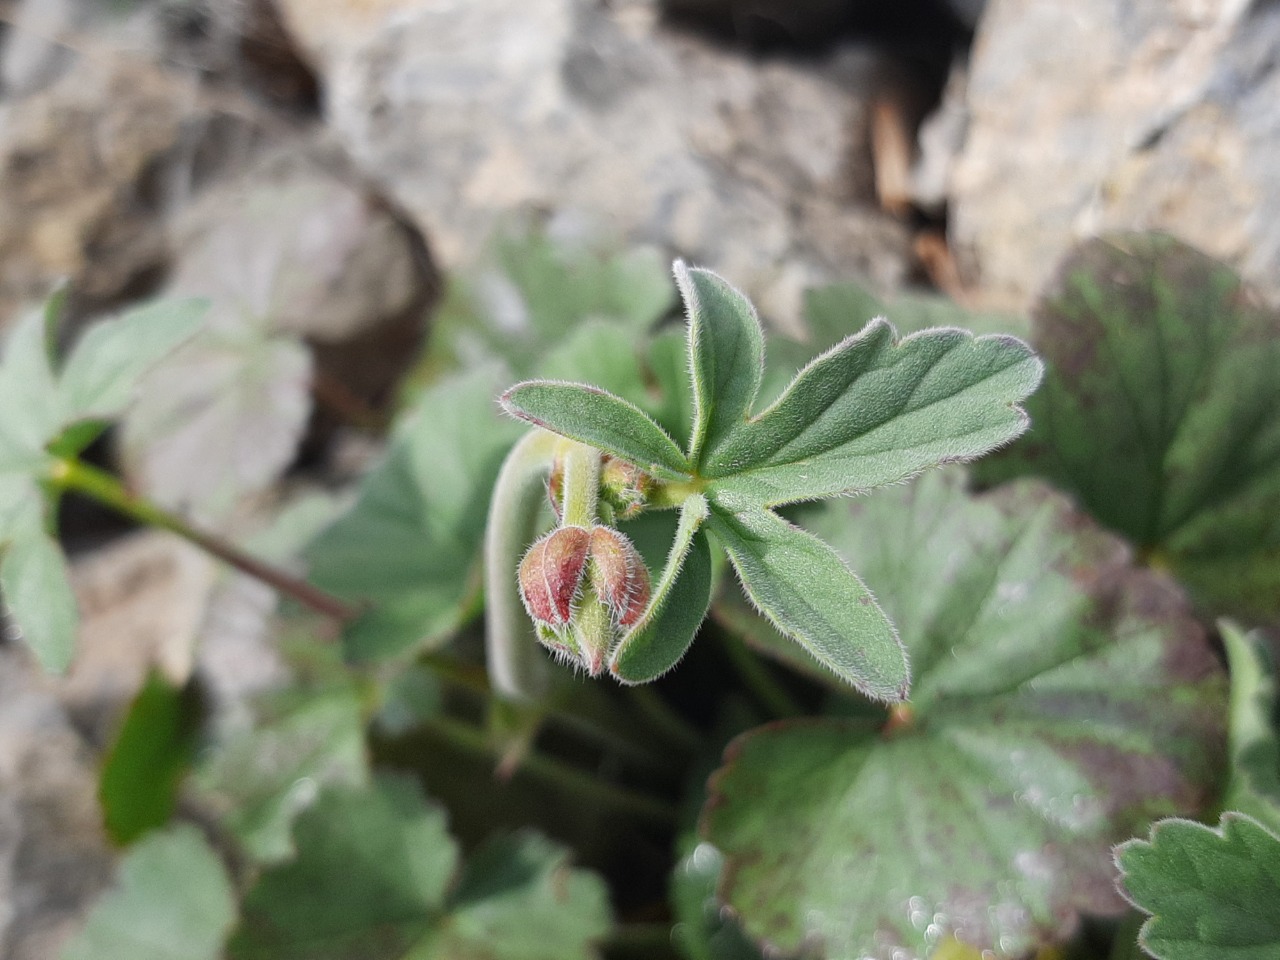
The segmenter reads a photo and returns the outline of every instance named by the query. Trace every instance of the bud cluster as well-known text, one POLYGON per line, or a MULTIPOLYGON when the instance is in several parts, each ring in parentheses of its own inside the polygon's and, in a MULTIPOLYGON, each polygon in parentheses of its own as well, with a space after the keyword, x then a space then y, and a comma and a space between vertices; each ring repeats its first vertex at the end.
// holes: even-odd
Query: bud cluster
POLYGON ((639 621, 648 605, 651 592, 650 573, 630 539, 614 528, 594 523, 590 528, 572 525, 561 526, 537 540, 525 554, 518 571, 519 590, 527 612, 537 626, 540 640, 555 652, 585 667, 592 676, 599 675, 615 642, 625 630, 639 621))

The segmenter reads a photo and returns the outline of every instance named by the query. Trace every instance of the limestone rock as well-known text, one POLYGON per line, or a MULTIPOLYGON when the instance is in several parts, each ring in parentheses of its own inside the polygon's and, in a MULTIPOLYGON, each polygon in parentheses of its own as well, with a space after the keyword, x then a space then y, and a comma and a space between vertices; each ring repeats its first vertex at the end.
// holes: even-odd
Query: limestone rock
POLYGON ((1020 307, 1038 291, 1067 249, 1079 238, 1114 229, 1163 229, 1232 263, 1272 295, 1280 294, 1280 166, 1274 161, 1280 129, 1280 7, 1237 0, 1089 0, 1063 5, 1016 0, 991 0, 977 33, 967 92, 969 132, 952 179, 952 235, 963 261, 990 301, 1020 307))
POLYGON ((872 82, 884 65, 880 53, 848 47, 815 65, 772 60, 756 63, 660 26, 656 5, 646 1, 547 0, 325 1, 341 15, 316 17, 311 0, 283 0, 286 17, 317 65, 325 85, 328 119, 356 161, 421 228, 446 268, 474 257, 502 217, 522 208, 587 218, 627 242, 653 242, 726 273, 760 299, 765 313, 795 313, 801 286, 829 274, 862 273, 881 286, 894 286, 907 270, 907 230, 873 207, 866 131, 872 82))

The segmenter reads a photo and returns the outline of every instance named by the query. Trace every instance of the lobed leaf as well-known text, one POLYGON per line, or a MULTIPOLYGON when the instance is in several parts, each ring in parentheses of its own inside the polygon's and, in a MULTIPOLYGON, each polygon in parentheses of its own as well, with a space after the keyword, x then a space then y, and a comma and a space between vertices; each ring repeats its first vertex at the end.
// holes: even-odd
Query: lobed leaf
POLYGON ((366 785, 368 772, 360 694, 353 686, 344 686, 309 695, 273 710, 252 728, 237 732, 205 754, 193 778, 203 797, 251 859, 261 863, 281 862, 293 853, 291 829, 295 817, 314 802, 317 789, 339 784, 354 787, 366 785))
POLYGON ((1026 439, 982 471, 989 479, 1036 473, 1074 493, 1101 522, 1121 532, 1170 567, 1204 605, 1245 617, 1270 617, 1280 610, 1280 525, 1269 519, 1280 516, 1280 331, 1280 313, 1265 307, 1230 268, 1165 235, 1137 234, 1091 240, 1071 254, 1035 312, 1033 341, 1050 368, 1045 385, 1027 406, 1036 426, 1026 439))
POLYGON ((808 364, 774 404, 732 433, 702 464, 702 473, 715 481, 712 488, 770 506, 858 491, 908 478, 937 463, 970 460, 1013 439, 1027 428, 1027 416, 1018 405, 1038 384, 1042 365, 1023 342, 1008 336, 977 337, 956 329, 930 330, 899 340, 888 322, 877 320, 808 364))
MULTIPOLYGON (((806 947, 830 957, 925 960, 952 936, 997 956, 1018 957, 1070 934, 1078 912, 1113 914, 1124 908, 1112 885, 1111 847, 1156 817, 1199 810, 1216 795, 1225 762, 1224 684, 1213 653, 1185 601, 1165 578, 1134 568, 1124 543, 1098 530, 1043 484, 1025 483, 971 499, 958 472, 944 471, 870 498, 810 505, 799 514, 804 523, 857 563, 898 627, 916 671, 911 704, 888 726, 858 705, 833 697, 831 717, 776 723, 745 734, 728 751, 703 812, 703 836, 725 854, 719 893, 754 937, 785 954, 806 947)), ((770 629, 757 620, 753 642, 770 629)))
POLYGON ((161 833, 153 833, 138 842, 122 859, 116 885, 95 905, 84 928, 62 951, 60 960, 216 960, 221 957, 223 940, 235 922, 236 910, 233 887, 220 860, 194 825, 179 825, 161 833))
POLYGON ((479 849, 458 874, 458 849, 445 830, 443 810, 425 801, 415 783, 406 779, 383 777, 366 789, 330 788, 323 791, 316 805, 299 817, 295 827, 296 859, 267 870, 245 899, 244 923, 230 944, 231 958, 382 960, 482 957, 501 960, 587 960, 595 956, 593 945, 608 929, 609 913, 604 884, 591 874, 570 868, 564 850, 530 833, 497 840, 479 849))
POLYGON ((762 509, 731 510, 713 499, 708 527, 726 550, 751 602, 779 629, 804 647, 816 660, 841 679, 873 699, 894 702, 906 699, 911 676, 906 654, 895 629, 868 590, 826 543, 762 509))
POLYGON ((1252 816, 1273 832, 1280 833, 1280 693, 1277 688, 1276 669, 1265 638, 1261 633, 1244 634, 1235 624, 1223 622, 1219 625, 1230 668, 1231 682, 1231 710, 1230 723, 1232 766, 1231 786, 1223 806, 1252 816))
POLYGON ((370 788, 330 787, 295 822, 296 858, 267 870, 243 901, 243 923, 230 943, 229 957, 314 960, 398 958, 427 931, 432 917, 441 910, 458 860, 458 848, 446 831, 444 811, 425 802, 417 785, 407 779, 384 777, 370 788))
POLYGON ((118 317, 93 324, 76 344, 59 375, 59 393, 61 401, 61 418, 64 423, 82 419, 108 419, 118 416, 133 398, 143 375, 196 333, 209 307, 205 300, 158 300, 127 312, 118 317))
POLYGON ((1154 825, 1147 840, 1135 839, 1116 847, 1116 862, 1122 874, 1119 884, 1132 903, 1151 917, 1143 926, 1138 941, 1156 960, 1273 960, 1280 952, 1280 839, 1251 818, 1231 811, 1223 814, 1217 830, 1188 820, 1168 819, 1154 825))
POLYGON ((688 458, 695 466, 701 464, 707 450, 712 449, 748 418, 762 380, 764 364, 764 337, 755 310, 746 297, 710 270, 687 267, 678 259, 674 265, 675 278, 687 311, 688 368, 691 378, 694 417, 688 458))
POLYGON ((502 406, 514 416, 547 430, 589 445, 634 463, 653 475, 674 480, 687 479, 690 473, 688 461, 669 435, 646 414, 633 404, 603 390, 588 385, 547 381, 525 381, 507 390, 501 397, 502 406))
POLYGON ((383 462, 363 479, 356 505, 312 542, 307 550, 311 582, 344 598, 373 605, 366 615, 349 628, 343 642, 350 658, 366 661, 400 656, 440 641, 466 619, 479 583, 478 561, 484 533, 488 498, 504 455, 521 431, 515 424, 500 417, 491 398, 506 375, 501 367, 489 366, 443 380, 421 395, 414 408, 401 419, 383 462))

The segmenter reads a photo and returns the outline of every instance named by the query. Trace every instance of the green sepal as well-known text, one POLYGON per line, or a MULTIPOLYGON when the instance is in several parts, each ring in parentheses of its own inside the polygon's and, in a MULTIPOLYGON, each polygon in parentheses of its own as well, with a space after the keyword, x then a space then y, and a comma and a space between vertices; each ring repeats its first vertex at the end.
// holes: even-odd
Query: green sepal
POLYGON ((691 473, 689 463, 671 437, 650 417, 633 404, 611 393, 589 385, 552 381, 530 380, 513 386, 500 397, 503 407, 514 416, 550 431, 594 447, 636 464, 655 476, 671 480, 687 479, 691 473))

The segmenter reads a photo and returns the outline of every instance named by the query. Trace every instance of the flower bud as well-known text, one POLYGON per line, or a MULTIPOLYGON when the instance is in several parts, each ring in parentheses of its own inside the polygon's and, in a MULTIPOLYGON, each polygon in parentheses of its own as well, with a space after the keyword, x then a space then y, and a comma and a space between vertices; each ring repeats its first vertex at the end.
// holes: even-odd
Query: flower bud
POLYGON ((518 573, 519 590, 526 609, 535 623, 559 630, 568 625, 583 580, 591 536, 586 528, 566 525, 553 531, 534 542, 521 562, 518 573))
POLYGON ((630 462, 605 455, 602 461, 600 479, 600 496, 615 509, 620 519, 627 519, 636 515, 643 509, 654 486, 654 478, 630 462))
POLYGON ((629 627, 638 621, 647 607, 651 592, 649 572, 636 548, 625 535, 609 527, 599 525, 592 528, 590 535, 590 579, 592 588, 608 609, 614 624, 620 627, 629 627))

